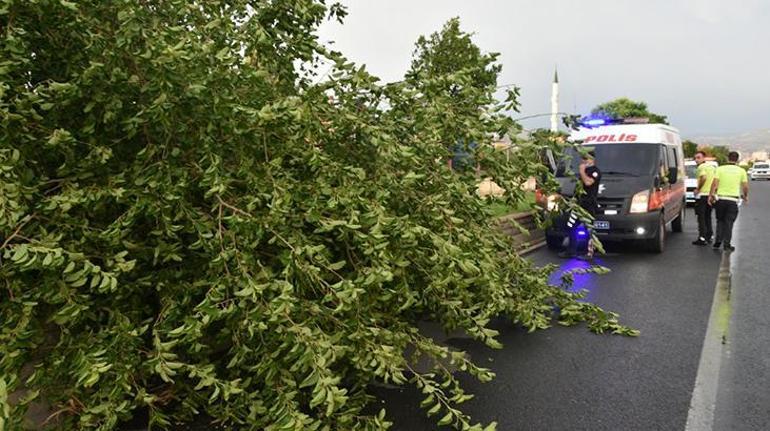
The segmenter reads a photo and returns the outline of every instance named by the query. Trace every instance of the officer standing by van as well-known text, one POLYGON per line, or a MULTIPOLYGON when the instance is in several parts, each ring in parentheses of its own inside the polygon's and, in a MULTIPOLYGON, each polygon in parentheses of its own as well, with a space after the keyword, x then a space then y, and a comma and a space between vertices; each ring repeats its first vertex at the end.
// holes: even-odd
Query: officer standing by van
POLYGON ((706 245, 710 243, 713 235, 712 208, 709 202, 709 196, 716 169, 714 166, 706 162, 706 155, 704 151, 697 151, 694 158, 698 166, 696 172, 697 183, 696 192, 697 198, 695 210, 697 216, 698 226, 698 239, 691 244, 695 245, 706 245))
POLYGON ((716 209, 717 227, 716 238, 712 248, 717 249, 724 243, 724 251, 735 251, 731 243, 733 225, 738 215, 738 203, 741 198, 744 204, 748 204, 748 179, 746 171, 737 165, 739 154, 731 151, 728 156, 728 164, 716 169, 715 176, 710 190, 709 201, 716 209))
MULTIPOLYGON (((594 150, 589 150, 583 156, 578 168, 578 179, 583 186, 584 194, 578 197, 578 204, 594 218, 598 208, 598 193, 602 175, 600 170, 595 164, 595 154, 594 150)), ((580 241, 578 234, 581 223, 576 215, 573 211, 569 217, 567 224, 569 231, 567 252, 560 253, 560 257, 574 257, 578 256, 578 245, 580 241)), ((590 260, 593 256, 593 245, 589 229, 585 227, 582 231, 587 240, 587 251, 585 257, 590 260)))

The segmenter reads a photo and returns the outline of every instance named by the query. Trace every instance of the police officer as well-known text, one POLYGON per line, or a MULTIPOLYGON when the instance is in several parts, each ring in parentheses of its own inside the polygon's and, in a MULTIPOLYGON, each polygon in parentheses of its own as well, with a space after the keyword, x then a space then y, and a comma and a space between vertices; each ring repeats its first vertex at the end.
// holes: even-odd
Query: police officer
POLYGON ((696 245, 706 245, 711 242, 713 233, 712 220, 712 208, 709 202, 709 196, 716 169, 713 165, 706 163, 706 154, 702 150, 695 153, 695 160, 698 166, 696 171, 697 185, 695 192, 697 200, 695 210, 697 216, 699 237, 691 244, 696 245))
POLYGON ((742 197, 744 205, 748 203, 748 180, 746 171, 737 165, 739 154, 731 151, 728 156, 728 164, 716 169, 715 176, 710 190, 709 201, 715 207, 717 223, 716 239, 713 245, 713 249, 719 249, 724 241, 724 251, 731 251, 735 250, 731 243, 733 225, 738 215, 738 202, 742 197))
MULTIPOLYGON (((583 155, 578 170, 578 178, 583 187, 584 193, 578 199, 578 204, 594 218, 598 208, 598 192, 602 175, 600 170, 595 164, 595 152, 591 149, 583 155)), ((569 231, 569 243, 567 251, 559 254, 562 257, 574 257, 578 255, 578 247, 579 241, 578 232, 583 232, 588 242, 586 258, 591 259, 593 256, 593 249, 589 230, 585 227, 580 231, 581 223, 575 213, 571 213, 568 220, 567 225, 569 231)))

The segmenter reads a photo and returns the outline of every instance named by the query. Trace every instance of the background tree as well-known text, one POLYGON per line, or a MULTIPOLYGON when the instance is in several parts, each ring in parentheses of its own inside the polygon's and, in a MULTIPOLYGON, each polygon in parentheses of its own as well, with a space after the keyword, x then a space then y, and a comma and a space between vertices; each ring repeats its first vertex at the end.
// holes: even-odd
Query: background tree
POLYGON ((592 110, 592 114, 599 114, 618 119, 640 117, 648 118, 650 123, 668 124, 666 116, 650 112, 646 103, 639 101, 634 101, 628 98, 623 97, 598 105, 592 110))
POLYGON ((728 158, 727 157, 730 151, 729 147, 725 146, 719 146, 699 145, 686 139, 683 143, 685 157, 690 158, 694 157, 695 153, 698 151, 704 151, 707 157, 713 157, 720 165, 727 163, 728 158))
MULTIPOLYGON (((547 282, 553 268, 538 268, 512 252, 511 239, 497 232, 475 192, 475 178, 450 171, 443 161, 454 129, 477 144, 480 167, 508 188, 542 166, 526 156, 509 162, 486 146, 493 134, 513 126, 492 97, 492 85, 476 86, 468 73, 435 74, 388 85, 317 42, 316 29, 325 18, 343 16, 341 7, 314 0, 143 2, 5 1, 0 9, 2 66, 0 70, 0 275, 0 429, 20 428, 27 403, 44 401, 53 405, 52 425, 62 429, 111 429, 145 409, 152 428, 169 428, 202 414, 227 426, 271 430, 360 430, 388 428, 388 421, 367 390, 372 382, 415 385, 425 393, 424 408, 442 424, 478 430, 456 406, 467 398, 450 367, 488 381, 494 374, 419 333, 416 322, 429 318, 449 329, 461 329, 491 347, 500 347, 488 320, 501 315, 531 330, 547 328, 555 317, 565 325, 586 320, 591 330, 633 334, 610 314, 547 282), (426 357, 434 369, 422 373, 411 366, 416 357, 426 357), (327 78, 315 84, 314 71, 332 64, 327 78), (13 392, 23 394, 21 401, 10 401, 13 392)), ((462 70, 479 71, 489 63, 472 58, 462 70)))
MULTIPOLYGON (((441 103, 448 108, 440 127, 437 131, 453 157, 456 165, 461 164, 469 166, 475 165, 473 154, 479 143, 489 138, 478 134, 489 128, 489 124, 482 124, 484 119, 480 118, 476 114, 480 108, 487 108, 497 103, 494 97, 497 86, 497 77, 503 66, 496 62, 499 53, 484 53, 472 40, 472 34, 461 31, 459 18, 454 17, 445 23, 441 30, 428 36, 420 36, 416 43, 410 68, 406 74, 405 81, 412 87, 423 94, 426 100, 441 103), (460 118, 482 121, 471 124, 465 124, 456 120, 460 118)), ((508 109, 518 110, 518 89, 513 88, 508 93, 508 109)), ((515 125, 509 120, 494 132, 504 133, 515 125)), ((505 118, 500 116, 497 121, 505 118)))
POLYGON ((689 140, 685 140, 682 142, 684 154, 685 159, 686 158, 693 158, 698 150, 698 145, 694 142, 689 140))
POLYGON ((699 148, 704 150, 708 156, 713 157, 720 165, 728 163, 728 155, 730 151, 729 147, 725 146, 704 146, 699 148))
POLYGON ((453 82, 445 81, 440 88, 460 101, 464 101, 463 88, 472 88, 484 91, 496 87, 498 75, 503 67, 495 61, 499 58, 499 53, 483 53, 479 47, 472 41, 472 34, 461 31, 459 18, 455 17, 446 22, 441 30, 432 34, 428 37, 420 36, 416 43, 410 68, 405 77, 412 85, 423 87, 425 83, 438 78, 462 74, 464 79, 453 82))

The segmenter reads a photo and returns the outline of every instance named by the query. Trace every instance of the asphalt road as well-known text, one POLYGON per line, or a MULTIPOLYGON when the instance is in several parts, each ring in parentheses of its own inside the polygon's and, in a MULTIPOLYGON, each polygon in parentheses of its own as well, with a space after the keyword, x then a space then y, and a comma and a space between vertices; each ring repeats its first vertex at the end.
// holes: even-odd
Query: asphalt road
MULTIPOLYGON (((556 328, 529 334, 504 322, 498 322, 496 329, 501 331, 502 350, 492 350, 466 339, 449 339, 449 344, 467 351, 478 362, 493 369, 498 377, 486 385, 464 377, 465 385, 476 397, 464 405, 475 421, 497 421, 499 430, 684 430, 718 274, 721 252, 691 245, 697 231, 692 211, 688 211, 684 234, 670 234, 665 253, 657 255, 617 246, 597 262, 613 270, 610 274, 578 276, 577 287, 589 290, 588 300, 621 314, 622 321, 642 331, 638 338, 592 334, 584 327, 556 328)), ((418 405, 421 398, 415 389, 377 389, 378 394, 384 397, 395 430, 436 430, 435 421, 427 418, 418 405)), ((769 205, 770 187, 755 187, 754 202, 742 211, 737 243, 741 259, 749 253, 751 232, 745 232, 749 221, 756 217, 756 224, 763 217, 761 205, 769 205)), ((735 323, 734 328, 755 327, 754 331, 742 332, 744 339, 735 341, 736 349, 753 343, 752 337, 767 337, 770 332, 768 303, 756 304, 748 293, 742 298, 762 322, 747 318, 735 323)), ((729 395, 720 393, 723 410, 731 410, 735 416, 744 414, 734 406, 743 404, 761 389, 765 394, 753 402, 770 406, 768 390, 756 387, 745 391, 736 386, 729 395)), ((733 373, 736 381, 745 379, 750 370, 761 370, 760 375, 767 378, 769 351, 757 359, 754 351, 740 363, 736 355, 727 373, 733 373), (752 369, 744 369, 744 362, 750 362, 752 369)), ((541 250, 530 256, 538 265, 554 261, 567 269, 586 264, 574 260, 562 261, 551 251, 541 250)), ((725 429, 730 429, 731 419, 725 418, 725 429)), ((736 281, 752 284, 736 275, 736 281)), ((765 254, 763 266, 770 266, 765 254)), ((765 386, 766 378, 755 386, 765 386)))
POLYGON ((750 184, 749 204, 740 208, 735 238, 736 251, 732 255, 731 317, 726 347, 722 357, 722 365, 719 375, 714 430, 770 430, 770 340, 770 182, 754 182, 750 184))

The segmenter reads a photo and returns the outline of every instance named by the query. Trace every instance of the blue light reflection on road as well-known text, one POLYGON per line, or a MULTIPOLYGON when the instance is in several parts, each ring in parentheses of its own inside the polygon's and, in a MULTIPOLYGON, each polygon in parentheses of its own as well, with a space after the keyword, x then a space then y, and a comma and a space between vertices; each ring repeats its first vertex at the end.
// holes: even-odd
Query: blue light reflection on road
MULTIPOLYGON (((595 259, 591 262, 573 258, 565 261, 549 276, 549 283, 553 285, 558 286, 562 284, 562 275, 568 272, 580 269, 585 270, 589 269, 593 266, 605 266, 601 259, 595 259)), ((572 285, 568 290, 575 293, 586 291, 585 301, 592 302, 597 283, 596 282, 599 275, 591 273, 585 274, 572 274, 574 281, 572 285)))

